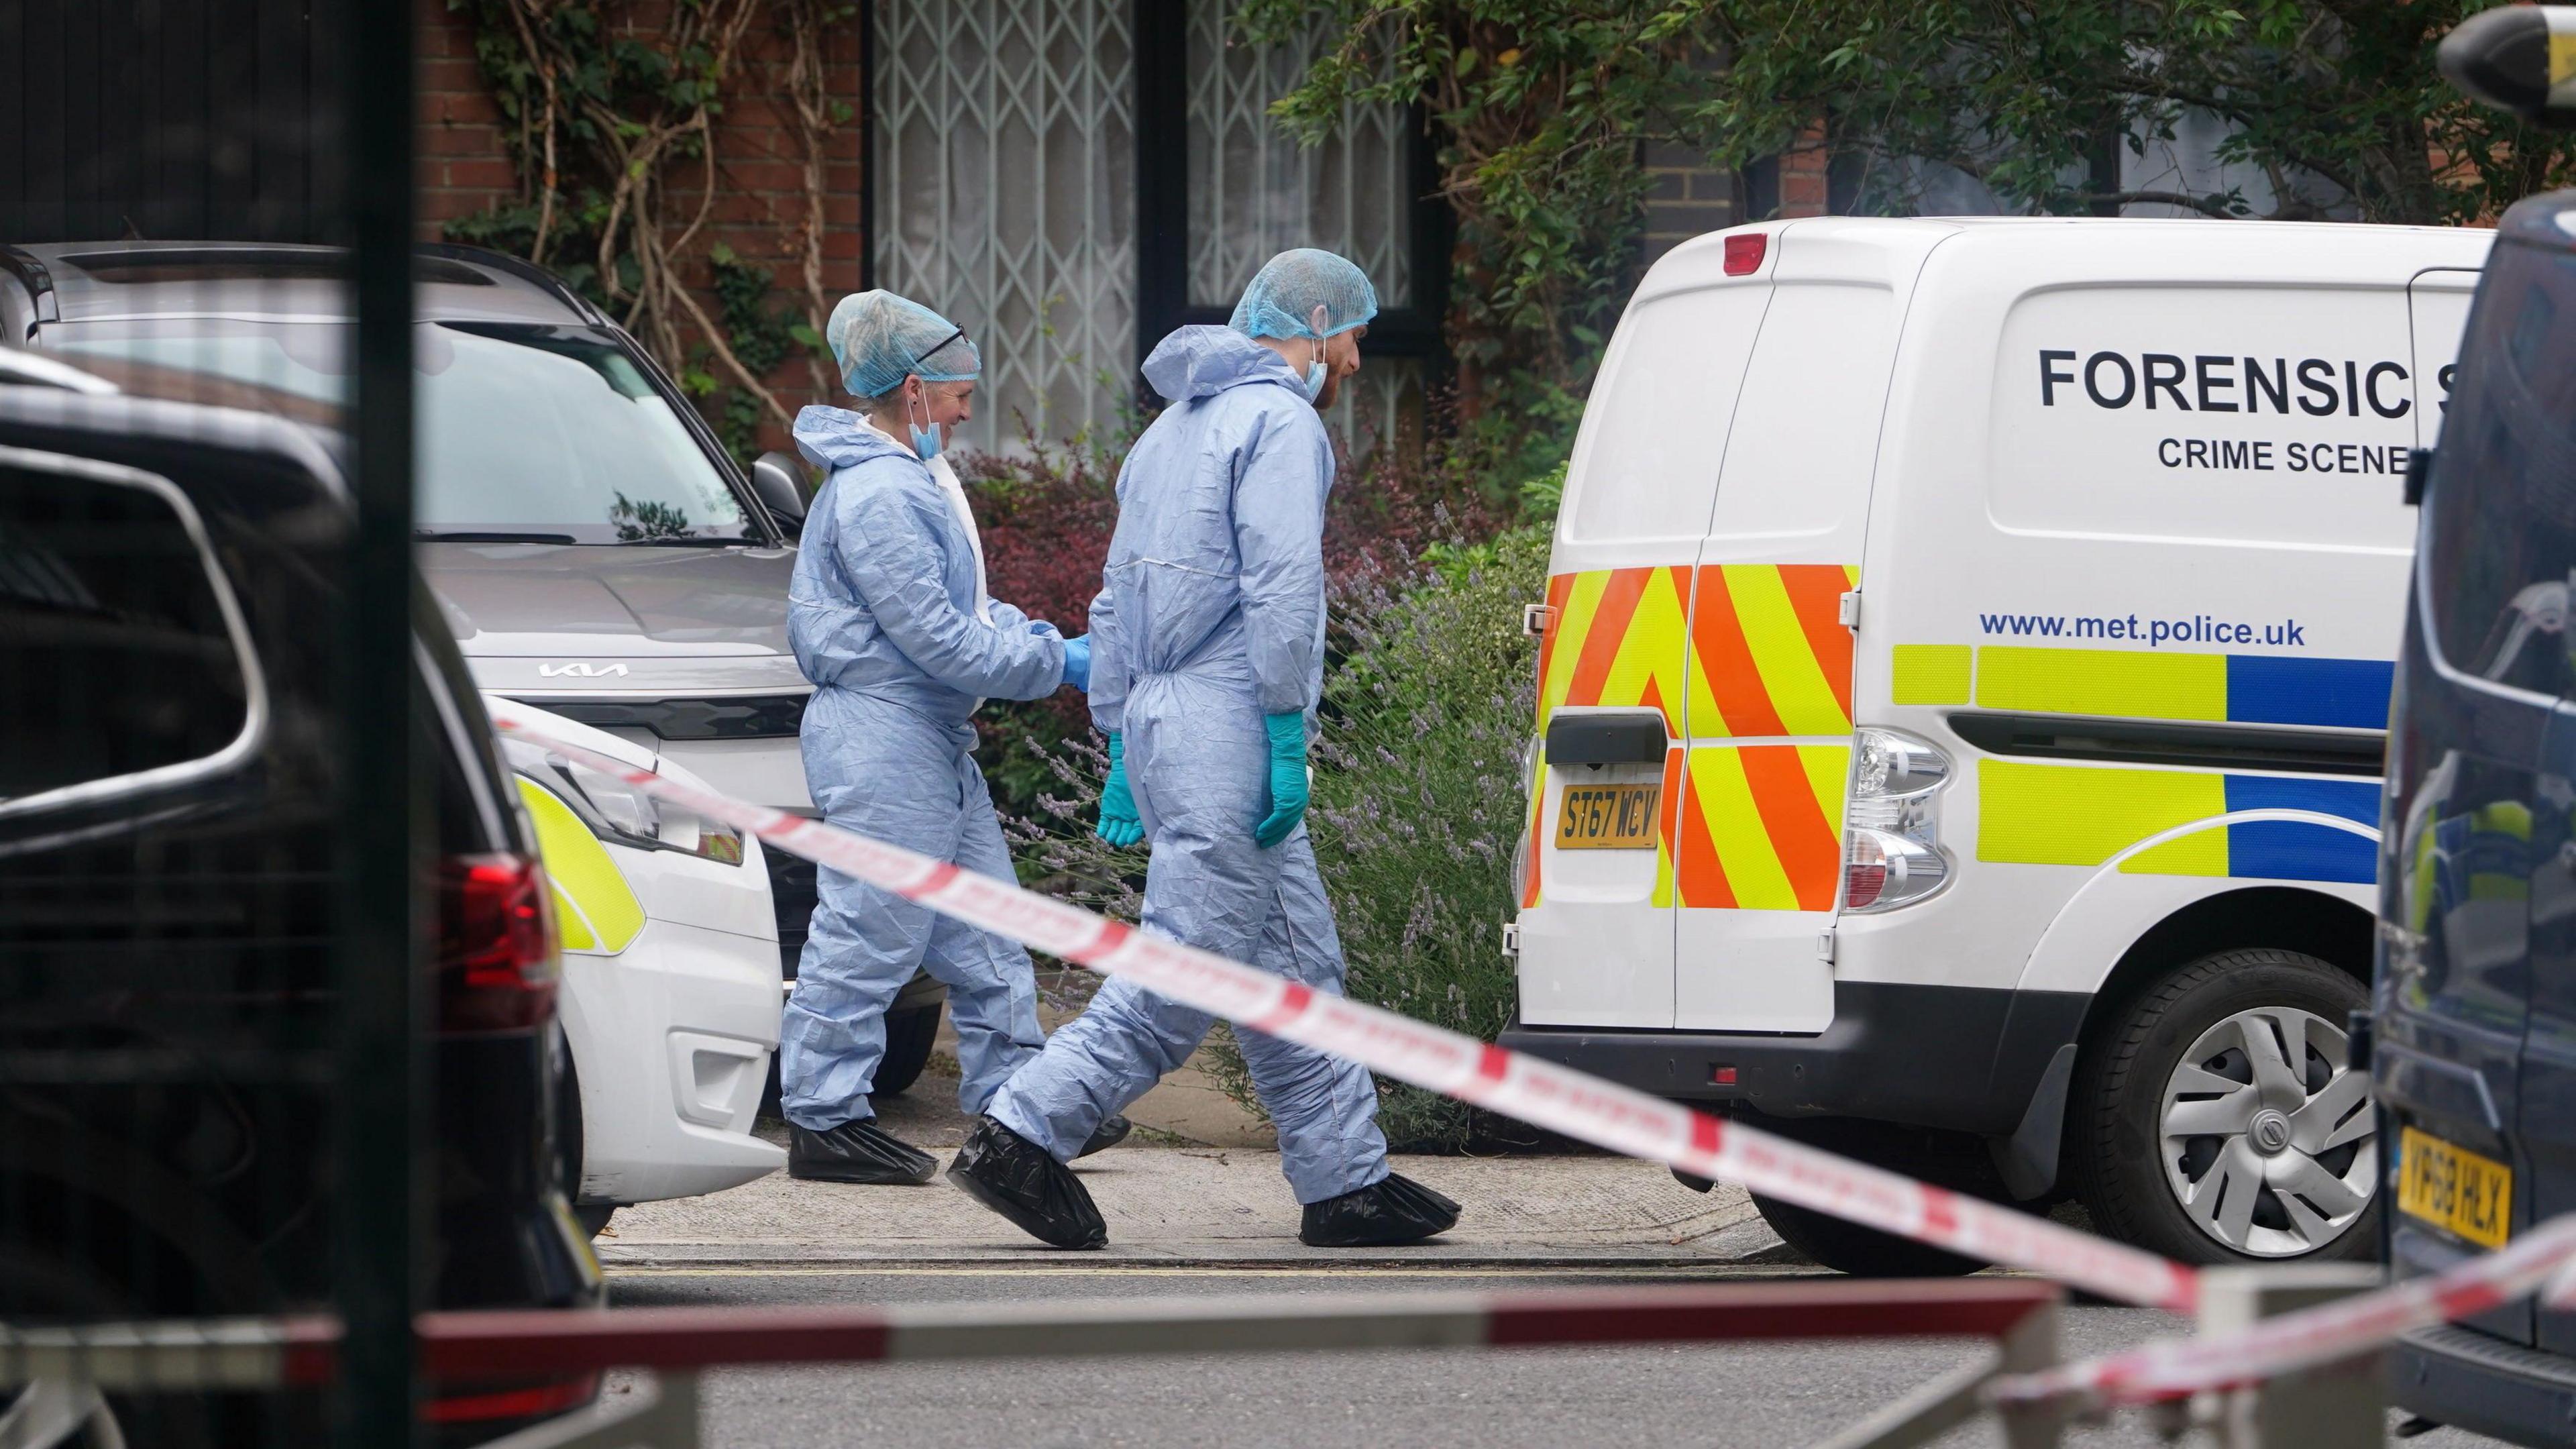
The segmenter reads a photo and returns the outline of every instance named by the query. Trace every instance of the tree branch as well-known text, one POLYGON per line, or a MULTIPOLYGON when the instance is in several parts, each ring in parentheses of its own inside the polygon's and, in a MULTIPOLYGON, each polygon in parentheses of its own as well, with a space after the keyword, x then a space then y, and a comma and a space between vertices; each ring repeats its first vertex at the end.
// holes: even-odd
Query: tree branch
POLYGON ((2246 219, 2239 213, 2229 209, 2224 199, 2199 197, 2183 192, 2150 189, 2100 193, 2077 193, 2075 200, 2092 205, 2164 204, 2188 208, 2219 219, 2236 220, 2246 219))

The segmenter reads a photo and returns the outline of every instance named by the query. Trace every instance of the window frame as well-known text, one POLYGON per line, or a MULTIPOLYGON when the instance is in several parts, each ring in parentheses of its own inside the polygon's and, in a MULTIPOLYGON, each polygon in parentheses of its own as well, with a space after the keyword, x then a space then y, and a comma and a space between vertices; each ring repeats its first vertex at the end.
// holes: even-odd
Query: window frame
MULTIPOLYGON (((1224 325, 1230 309, 1189 304, 1187 0, 1133 0, 1134 61, 1136 80, 1136 359, 1139 365, 1165 335, 1183 325, 1224 325)), ((1382 356, 1425 359, 1428 374, 1445 368, 1442 323, 1447 311, 1454 217, 1439 199, 1438 160, 1425 114, 1411 107, 1409 173, 1414 301, 1409 306, 1385 308, 1369 325, 1368 352, 1382 356)))
POLYGON ((244 724, 229 743, 204 756, 0 800, 0 822, 119 803, 220 778, 247 765, 263 751, 269 733, 271 713, 267 683, 242 610, 217 557, 198 510, 182 489, 166 477, 126 465, 0 444, 0 467, 58 474, 68 482, 132 488, 152 495, 173 512, 198 556, 243 677, 244 724))
MULTIPOLYGON (((1187 0, 1130 0, 1135 94, 1135 363, 1139 368, 1154 346, 1179 325, 1225 325, 1229 310, 1189 305, 1187 0)), ((1415 302, 1383 311, 1369 324, 1368 352, 1388 357, 1422 359, 1427 384, 1445 376, 1449 366, 1443 325, 1448 311, 1455 216, 1440 198, 1440 165, 1427 114, 1419 105, 1411 107, 1409 174, 1415 302)), ((859 154, 873 158, 879 137, 875 80, 878 52, 875 0, 859 0, 859 154)), ((875 180, 872 174, 859 189, 860 289, 881 286, 875 180)))

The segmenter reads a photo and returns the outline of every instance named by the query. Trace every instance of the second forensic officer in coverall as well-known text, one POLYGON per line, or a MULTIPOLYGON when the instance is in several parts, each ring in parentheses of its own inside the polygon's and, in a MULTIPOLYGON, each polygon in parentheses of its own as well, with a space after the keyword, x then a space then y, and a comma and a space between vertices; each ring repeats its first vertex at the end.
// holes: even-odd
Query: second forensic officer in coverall
MULTIPOLYGON (((1336 463, 1318 410, 1358 362, 1357 337, 1376 310, 1375 292, 1357 267, 1332 253, 1301 249, 1275 257, 1252 282, 1228 327, 1186 326, 1163 340, 1143 366, 1147 379, 1170 403, 1136 443, 1119 474, 1119 515, 1092 618, 1094 720, 1111 742, 1099 833, 1116 845, 1150 840, 1143 928, 1333 994, 1342 991, 1345 963, 1306 827, 1307 743, 1320 693, 1326 616, 1321 530, 1336 463)), ((1064 1166, 1099 1126, 1189 1057, 1213 1023, 1207 1016, 1114 978, 1001 1088, 950 1168, 950 1180, 1046 1243, 1095 1248, 1107 1230, 1083 1186, 1064 1166)), ((1278 1132, 1283 1171, 1304 1210, 1300 1238, 1321 1247, 1417 1241, 1453 1225, 1458 1205, 1388 1170, 1373 1080, 1360 1066, 1245 1029, 1239 1043, 1257 1091, 1278 1132)))
MULTIPOLYGON (((1089 646, 986 596, 981 546, 963 490, 942 452, 946 429, 967 418, 981 359, 963 331, 928 309, 881 290, 845 297, 828 322, 827 340, 861 411, 807 406, 793 430, 804 458, 830 472, 804 528, 790 590, 790 640, 801 670, 816 687, 803 717, 802 744, 810 794, 832 824, 1003 880, 1015 877, 986 785, 970 754, 977 738, 969 719, 984 697, 1031 700, 1088 679, 1089 646)), ((881 1184, 928 1182, 936 1161, 875 1126, 869 1095, 885 1045, 884 1012, 918 968, 945 983, 959 1038, 961 1107, 971 1114, 1041 1045, 1032 965, 1024 949, 823 866, 819 899, 781 1026, 780 1065, 794 1177, 881 1184)), ((1123 1120, 1104 1121, 1085 1149, 1104 1147, 1127 1131, 1123 1120)))

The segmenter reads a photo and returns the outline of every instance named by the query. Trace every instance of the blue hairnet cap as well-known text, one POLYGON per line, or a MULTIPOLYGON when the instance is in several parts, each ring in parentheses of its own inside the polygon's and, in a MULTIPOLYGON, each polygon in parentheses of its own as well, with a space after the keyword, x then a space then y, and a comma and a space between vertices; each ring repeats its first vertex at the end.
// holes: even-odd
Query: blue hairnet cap
POLYGON ((961 328, 927 307, 882 289, 845 296, 835 307, 827 323, 826 338, 849 393, 864 398, 877 397, 895 388, 909 374, 927 381, 959 381, 980 377, 980 354, 961 328))
POLYGON ((1337 254, 1309 247, 1281 252, 1262 267, 1240 298, 1228 325, 1253 338, 1326 338, 1372 321, 1379 309, 1377 296, 1371 283, 1357 265, 1337 254), (1319 306, 1326 312, 1323 328, 1318 332, 1311 318, 1319 306))

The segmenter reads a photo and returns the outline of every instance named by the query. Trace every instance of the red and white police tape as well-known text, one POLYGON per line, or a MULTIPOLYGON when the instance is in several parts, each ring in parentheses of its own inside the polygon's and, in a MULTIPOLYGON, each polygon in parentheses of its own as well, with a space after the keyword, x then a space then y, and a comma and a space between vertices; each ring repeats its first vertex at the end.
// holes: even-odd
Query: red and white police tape
POLYGON ((2576 1214, 2546 1222, 2499 1251, 2464 1260, 2444 1272, 2269 1319, 2240 1332, 2212 1337, 2161 1340, 2118 1354, 1998 1381, 1988 1393, 2000 1405, 2069 1398, 2102 1407, 2172 1400, 2201 1392, 2243 1387, 2288 1373, 2351 1359, 2389 1344, 2406 1332, 2482 1312, 2545 1288, 2552 1306, 2576 1304, 2576 1214))
POLYGON ((1799 1144, 1558 1066, 1299 984, 1142 931, 1005 882, 812 820, 701 791, 549 735, 512 717, 504 706, 493 715, 497 727, 527 742, 963 921, 1247 1027, 1357 1062, 1370 1069, 1592 1144, 1708 1178, 1739 1182, 1757 1192, 1981 1260, 2036 1271, 2119 1301, 2190 1312, 2197 1301, 2196 1272, 2158 1256, 1799 1144))

